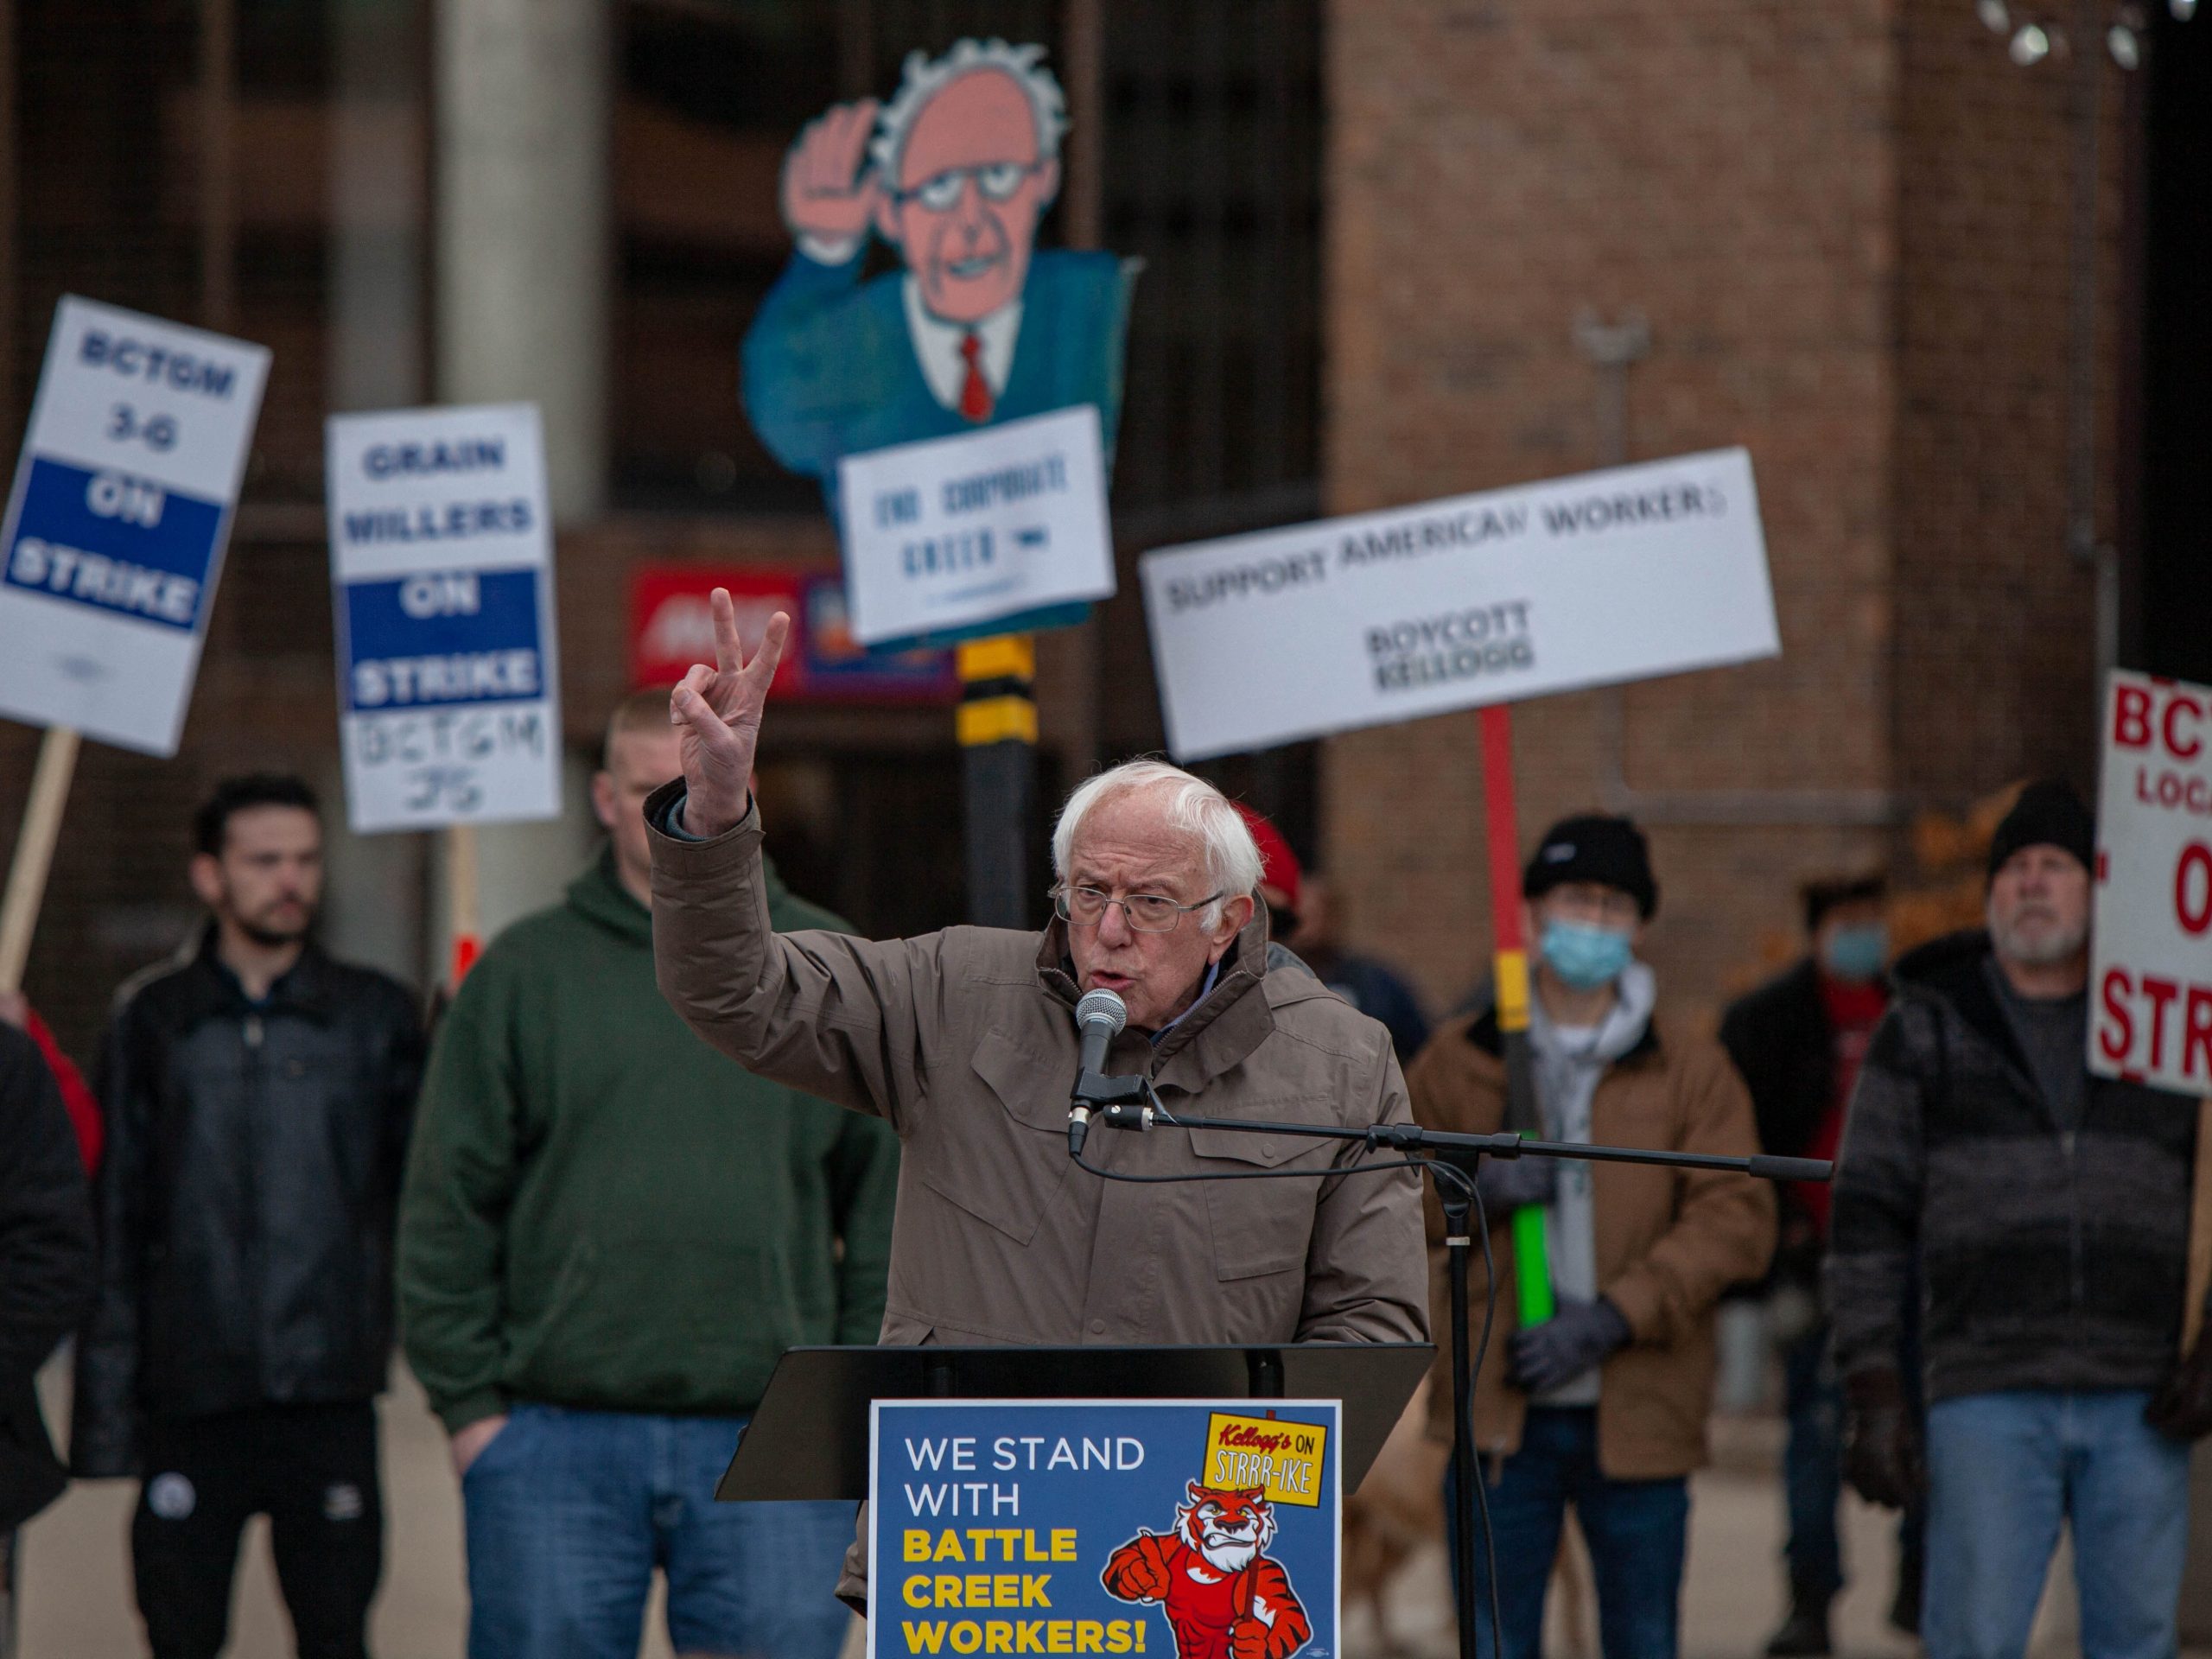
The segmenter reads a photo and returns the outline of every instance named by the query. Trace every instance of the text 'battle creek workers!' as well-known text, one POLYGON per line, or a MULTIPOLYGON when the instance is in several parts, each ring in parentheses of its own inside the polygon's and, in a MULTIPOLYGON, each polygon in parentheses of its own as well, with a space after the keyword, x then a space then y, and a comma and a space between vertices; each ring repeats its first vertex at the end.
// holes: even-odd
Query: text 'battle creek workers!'
MULTIPOLYGON (((759 1074, 890 1122, 904 1143, 882 1341, 892 1344, 1271 1344, 1426 1339, 1427 1276, 1418 1179, 1411 1169, 1344 1177, 1364 1154, 1359 1144, 1201 1130, 1092 1137, 1089 1160, 1115 1174, 1198 1174, 1273 1169, 1312 1173, 1316 1179, 1122 1185, 1075 1166, 1068 1146, 1068 1089, 1079 1058, 1073 1005, 1082 992, 1112 990, 1128 1014, 1104 1070, 1149 1075, 1171 1109, 1357 1127, 1411 1117, 1388 1033, 1300 971, 1268 971, 1267 923, 1254 898, 1262 861, 1244 821, 1211 785, 1160 762, 1135 762, 1090 779, 1065 804, 1054 836, 1056 918, 1040 935, 970 926, 882 943, 818 931, 773 931, 762 864, 763 823, 748 786, 768 689, 789 628, 779 614, 750 664, 743 661, 730 597, 717 588, 712 601, 719 665, 694 667, 673 696, 684 776, 651 796, 653 941, 662 991, 697 1033, 759 1074)), ((865 1599, 864 1555, 855 1550, 838 1593, 865 1599)))

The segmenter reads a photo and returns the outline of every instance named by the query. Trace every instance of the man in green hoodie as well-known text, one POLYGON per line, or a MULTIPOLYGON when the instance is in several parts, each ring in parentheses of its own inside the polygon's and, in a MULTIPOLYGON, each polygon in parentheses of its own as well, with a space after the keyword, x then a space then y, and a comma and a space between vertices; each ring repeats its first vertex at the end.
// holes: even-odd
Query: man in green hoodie
MULTIPOLYGON (((399 1220, 398 1290, 406 1355, 448 1431, 464 1495, 473 1659, 543 1655, 633 1656, 654 1567, 667 1577, 669 1636, 677 1653, 833 1659, 849 1617, 829 1592, 852 1529, 849 1504, 715 1504, 711 1490, 780 1352, 796 1344, 874 1342, 882 1314, 898 1154, 889 1127, 753 1076, 691 1035, 654 984, 644 797, 682 770, 665 690, 633 695, 614 711, 593 798, 610 844, 556 905, 500 935, 464 982, 440 1029, 420 1107, 399 1220)), ((777 930, 844 926, 775 884, 769 905, 777 930)))

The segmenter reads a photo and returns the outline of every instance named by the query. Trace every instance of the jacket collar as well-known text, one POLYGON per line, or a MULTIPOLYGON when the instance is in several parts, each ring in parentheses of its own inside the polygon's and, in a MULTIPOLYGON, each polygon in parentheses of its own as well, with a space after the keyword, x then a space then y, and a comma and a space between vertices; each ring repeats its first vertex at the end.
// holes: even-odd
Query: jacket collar
MULTIPOLYGON (((1161 1083, 1194 1090, 1249 1057, 1274 1030, 1273 1015, 1262 986, 1268 970, 1268 928, 1265 909, 1255 905, 1253 918, 1236 938, 1211 990, 1162 1037, 1154 1052, 1154 1074, 1161 1083)), ((1055 917, 1041 934, 1036 964, 1038 979, 1046 992, 1071 1008, 1078 995, 1065 922, 1055 917)))
MULTIPOLYGON (((1465 1030, 1466 1039, 1473 1047, 1494 1058, 1503 1058, 1502 1033, 1493 999, 1465 1030)), ((1641 1064, 1658 1057, 1662 1047, 1656 1017, 1649 1020, 1635 1042, 1613 1063, 1617 1067, 1641 1064)))
MULTIPOLYGON (((598 857, 574 878, 564 891, 567 905, 588 919, 625 939, 649 947, 651 941, 651 912, 621 885, 611 845, 603 847, 598 857)), ((763 886, 768 903, 772 927, 782 931, 788 924, 789 890, 765 854, 762 859, 763 886)))
POLYGON ((257 1007, 247 998, 238 977, 220 961, 216 950, 217 925, 211 918, 179 953, 188 963, 184 977, 188 990, 185 1023, 218 1016, 242 1016, 251 1012, 293 1014, 319 1021, 327 1021, 335 1014, 338 997, 330 959, 311 938, 296 964, 271 985, 268 999, 257 1007))
POLYGON ((1986 967, 1994 954, 1987 931, 1976 928, 1946 935, 1916 948, 1897 962, 1894 980, 1902 994, 1916 995, 1946 1007, 2011 1065, 2024 1082, 2033 1077, 2033 1070, 1990 985, 1986 967))
POLYGON ((574 878, 566 889, 567 904, 586 918, 623 938, 648 946, 652 938, 650 911, 620 884, 611 845, 602 849, 600 856, 574 878))

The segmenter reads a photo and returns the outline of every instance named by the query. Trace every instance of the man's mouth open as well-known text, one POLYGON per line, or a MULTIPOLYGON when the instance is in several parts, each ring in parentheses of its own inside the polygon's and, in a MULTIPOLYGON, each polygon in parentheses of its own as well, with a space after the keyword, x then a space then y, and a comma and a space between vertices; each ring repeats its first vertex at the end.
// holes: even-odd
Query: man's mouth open
POLYGON ((979 279, 993 271, 1001 261, 994 256, 976 256, 946 262, 943 268, 947 275, 957 280, 969 281, 979 279))

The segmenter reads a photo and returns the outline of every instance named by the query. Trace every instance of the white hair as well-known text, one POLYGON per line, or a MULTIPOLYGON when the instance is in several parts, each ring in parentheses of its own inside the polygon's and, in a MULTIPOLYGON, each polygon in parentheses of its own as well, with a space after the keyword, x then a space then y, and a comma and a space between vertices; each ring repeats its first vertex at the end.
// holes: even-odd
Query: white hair
POLYGON ((1158 790, 1165 792, 1164 817, 1170 828, 1194 837, 1200 843, 1210 884, 1220 897, 1205 908, 1200 925, 1208 930, 1218 925, 1225 899, 1253 893, 1262 880, 1262 861, 1252 833, 1237 810, 1214 785, 1166 761, 1141 760, 1127 762, 1092 776, 1069 795, 1054 827, 1052 850, 1055 877, 1065 880, 1076 838, 1087 816, 1098 805, 1126 795, 1158 790))
POLYGON ((1035 43, 1013 47, 1001 39, 963 38, 941 57, 931 59, 919 50, 910 52, 904 62, 900 88, 880 114, 870 151, 885 187, 897 190, 903 153, 912 125, 928 100, 959 77, 979 69, 996 70, 1011 77, 1029 101, 1035 126, 1039 162, 1055 159, 1067 124, 1063 91, 1052 73, 1040 65, 1046 48, 1035 43))

